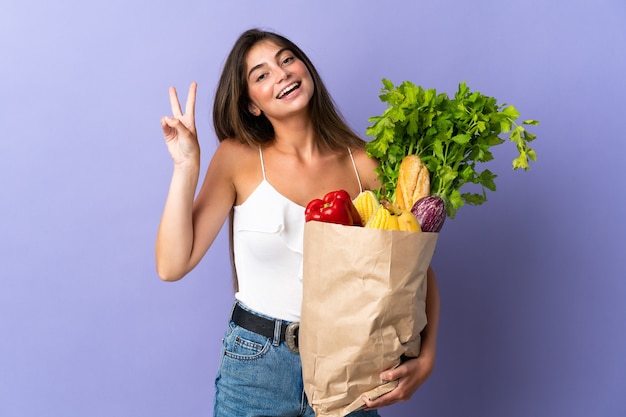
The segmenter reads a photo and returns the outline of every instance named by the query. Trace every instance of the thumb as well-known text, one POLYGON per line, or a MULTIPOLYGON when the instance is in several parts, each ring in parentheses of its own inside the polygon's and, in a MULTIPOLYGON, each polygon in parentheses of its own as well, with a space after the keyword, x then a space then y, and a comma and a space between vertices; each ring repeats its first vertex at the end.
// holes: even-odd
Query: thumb
POLYGON ((162 124, 166 125, 172 128, 177 128, 180 124, 180 120, 179 120, 176 118, 170 116, 166 116, 161 119, 162 120, 162 124))
POLYGON ((175 131, 179 134, 187 134, 192 133, 183 122, 177 118, 169 116, 164 116, 161 121, 163 129, 167 129, 171 131, 175 131))
POLYGON ((162 130, 167 140, 169 138, 171 139, 172 135, 175 135, 176 130, 174 126, 173 128, 172 118, 168 116, 167 116, 160 118, 160 122, 162 130))

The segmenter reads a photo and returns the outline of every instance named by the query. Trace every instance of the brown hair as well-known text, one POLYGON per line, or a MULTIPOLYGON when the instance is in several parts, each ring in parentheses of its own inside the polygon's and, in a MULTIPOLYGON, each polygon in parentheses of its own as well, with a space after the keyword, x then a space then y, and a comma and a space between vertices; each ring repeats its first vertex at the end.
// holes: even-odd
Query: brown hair
POLYGON ((235 138, 252 146, 260 146, 272 142, 275 135, 273 127, 270 122, 264 115, 254 116, 249 111, 248 87, 246 73, 246 57, 251 48, 263 41, 270 41, 283 48, 287 48, 300 60, 305 64, 314 82, 314 92, 309 104, 311 118, 317 130, 317 137, 330 149, 336 150, 348 147, 362 147, 365 142, 347 125, 336 106, 313 64, 303 51, 291 41, 276 33, 255 29, 250 29, 243 33, 236 42, 227 58, 218 84, 213 107, 213 122, 215 131, 219 141, 229 138, 235 138))

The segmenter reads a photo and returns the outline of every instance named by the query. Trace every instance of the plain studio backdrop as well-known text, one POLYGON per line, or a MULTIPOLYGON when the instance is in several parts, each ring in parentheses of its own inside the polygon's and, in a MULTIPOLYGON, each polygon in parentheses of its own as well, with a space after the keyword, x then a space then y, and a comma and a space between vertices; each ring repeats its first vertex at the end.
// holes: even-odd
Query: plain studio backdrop
POLYGON ((435 373, 409 401, 381 411, 383 416, 554 417, 622 417, 626 415, 626 289, 624 135, 626 84, 626 2, 619 0, 585 2, 525 0, 356 1, 293 1, 2 0, 0 15, 0 417, 199 417, 212 415, 213 381, 232 297, 226 233, 222 233, 199 267, 179 283, 161 283, 154 270, 154 240, 172 169, 159 124, 160 117, 169 113, 168 86, 175 85, 185 97, 189 82, 199 82, 197 121, 205 168, 216 146, 210 116, 213 94, 227 52, 242 31, 256 26, 280 32, 301 46, 317 66, 349 124, 364 137, 369 118, 385 110, 378 97, 383 77, 399 83, 405 80, 452 95, 462 80, 472 89, 518 107, 522 119, 539 119, 541 124, 533 129, 538 160, 528 172, 511 171, 515 148, 508 142, 495 149, 495 160, 486 166, 497 174, 497 190, 482 207, 464 207, 443 228, 433 262, 438 275, 443 305, 435 373))

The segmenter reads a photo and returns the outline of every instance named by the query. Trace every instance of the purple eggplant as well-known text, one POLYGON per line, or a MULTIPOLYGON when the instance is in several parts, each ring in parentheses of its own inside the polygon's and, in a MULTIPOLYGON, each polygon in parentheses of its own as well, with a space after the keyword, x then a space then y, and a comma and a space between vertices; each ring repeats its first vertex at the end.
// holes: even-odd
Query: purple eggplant
POLYGON ((411 211, 416 217, 423 232, 439 232, 443 226, 446 216, 446 209, 444 201, 440 197, 433 195, 419 199, 413 206, 411 211))

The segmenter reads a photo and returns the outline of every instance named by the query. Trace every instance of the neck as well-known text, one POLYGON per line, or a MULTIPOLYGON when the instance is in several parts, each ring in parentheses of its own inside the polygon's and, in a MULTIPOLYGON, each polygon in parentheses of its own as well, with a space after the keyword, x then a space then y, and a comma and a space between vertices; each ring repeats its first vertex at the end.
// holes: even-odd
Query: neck
POLYGON ((317 134, 309 117, 296 118, 292 117, 285 120, 272 120, 275 133, 274 147, 278 150, 284 153, 297 155, 302 158, 310 158, 315 152, 319 151, 319 146, 317 134))

